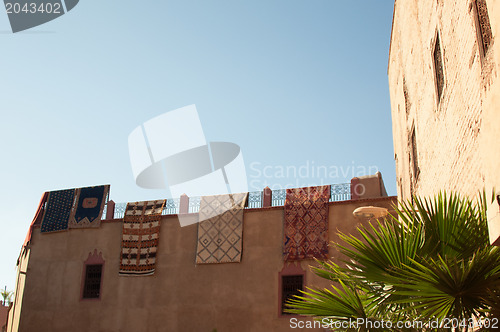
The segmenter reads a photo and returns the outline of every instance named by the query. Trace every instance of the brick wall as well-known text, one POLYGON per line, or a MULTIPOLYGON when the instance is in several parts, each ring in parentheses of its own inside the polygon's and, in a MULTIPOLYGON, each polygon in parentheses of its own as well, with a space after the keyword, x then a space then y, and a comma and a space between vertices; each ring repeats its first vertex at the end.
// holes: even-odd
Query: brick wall
MULTIPOLYGON (((499 130, 489 130, 487 141, 483 136, 484 121, 490 126, 495 119, 484 117, 484 102, 499 93, 496 82, 498 45, 494 44, 483 58, 479 48, 475 10, 471 0, 455 1, 433 0, 412 1, 396 0, 394 14, 388 70, 393 126, 394 146, 399 196, 406 200, 412 191, 418 195, 432 195, 441 190, 454 190, 471 196, 486 186, 485 172, 494 173, 499 170, 494 166, 491 172, 491 164, 498 164, 500 156, 494 157, 495 161, 490 160, 493 152, 480 145, 491 139, 491 135, 498 137, 499 130), (441 98, 438 102, 434 62, 434 48, 438 33, 444 71, 444 84, 441 98), (413 169, 410 139, 413 127, 415 131, 416 157, 418 163, 418 172, 413 169)), ((500 16, 492 8, 498 8, 498 0, 487 0, 494 41, 500 16)), ((498 104, 488 107, 496 107, 496 112, 486 110, 498 115, 498 104)))

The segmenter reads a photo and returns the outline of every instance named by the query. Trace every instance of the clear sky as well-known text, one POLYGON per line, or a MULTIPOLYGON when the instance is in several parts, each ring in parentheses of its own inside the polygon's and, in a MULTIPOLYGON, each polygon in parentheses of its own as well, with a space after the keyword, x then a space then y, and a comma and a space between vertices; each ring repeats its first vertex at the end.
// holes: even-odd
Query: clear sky
POLYGON ((0 286, 14 290, 16 259, 42 193, 46 191, 103 184, 111 184, 110 198, 117 202, 167 198, 165 191, 141 189, 135 185, 129 161, 127 139, 132 130, 153 117, 186 105, 196 104, 207 141, 224 141, 236 143, 241 147, 251 192, 260 190, 267 185, 273 188, 349 182, 351 177, 381 171, 390 196, 396 193, 387 69, 393 1, 285 0, 254 0, 100 1, 82 0, 71 12, 51 22, 24 32, 12 34, 5 10, 0 13, 1 70, 0 75, 0 146, 2 154, 0 165, 0 223, 2 238, 0 286), (312 175, 313 168, 328 167, 328 174, 312 175), (281 170, 301 168, 303 173, 296 177, 281 170))

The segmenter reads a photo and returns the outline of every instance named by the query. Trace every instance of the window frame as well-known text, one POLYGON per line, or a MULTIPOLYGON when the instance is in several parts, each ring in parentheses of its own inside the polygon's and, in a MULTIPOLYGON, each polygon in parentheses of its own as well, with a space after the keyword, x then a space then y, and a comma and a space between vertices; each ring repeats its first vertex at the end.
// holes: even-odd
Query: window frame
POLYGON ((285 265, 282 269, 278 274, 279 293, 278 300, 278 316, 284 318, 303 317, 296 314, 291 314, 283 313, 283 277, 300 276, 302 277, 302 290, 306 289, 305 288, 306 282, 306 275, 305 270, 301 269, 300 262, 297 265, 292 263, 285 264, 285 265))
POLYGON ((420 169, 418 161, 418 151, 416 139, 416 131, 415 124, 413 124, 409 133, 408 144, 410 160, 410 164, 412 176, 412 182, 416 187, 416 184, 418 180, 420 172, 420 169))
POLYGON ((491 27, 491 23, 489 17, 489 13, 486 1, 482 0, 471 0, 470 7, 472 11, 475 28, 476 34, 476 40, 480 57, 481 63, 482 65, 491 46, 493 41, 493 39, 491 27), (478 1, 484 1, 485 10, 486 10, 485 16, 487 21, 483 23, 479 12, 478 1), (485 35, 489 35, 489 40, 486 46, 485 44, 485 35), (488 27, 488 31, 484 31, 482 23, 488 27))
POLYGON ((436 100, 436 105, 439 106, 443 97, 445 90, 445 85, 446 79, 444 65, 444 51, 442 43, 442 39, 440 35, 439 29, 436 29, 435 35, 432 42, 432 50, 431 54, 433 71, 434 81, 436 100), (436 52, 439 45, 439 57, 441 66, 438 69, 438 65, 436 62, 436 52), (442 78, 442 85, 440 90, 439 84, 439 80, 438 73, 442 78))
POLYGON ((404 75, 403 77, 403 94, 405 102, 405 107, 406 119, 408 119, 410 113, 411 107, 411 103, 409 99, 409 94, 407 85, 406 80, 404 75))
POLYGON ((80 295, 80 301, 99 301, 102 296, 103 284, 103 280, 105 268, 105 262, 102 256, 102 252, 97 253, 97 249, 93 250, 95 251, 89 253, 87 260, 83 262, 82 275, 80 295), (88 297, 84 297, 85 293, 85 287, 87 283, 87 267, 94 265, 101 265, 101 273, 99 287, 99 296, 90 298, 88 297))

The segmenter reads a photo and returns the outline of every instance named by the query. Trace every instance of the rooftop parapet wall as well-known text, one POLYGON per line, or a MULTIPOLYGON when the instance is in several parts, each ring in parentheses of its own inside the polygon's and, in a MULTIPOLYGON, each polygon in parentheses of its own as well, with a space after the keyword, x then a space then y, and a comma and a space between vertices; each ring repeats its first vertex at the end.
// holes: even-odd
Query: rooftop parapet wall
MULTIPOLYGON (((369 198, 386 197, 387 194, 381 173, 377 171, 376 175, 372 175, 352 178, 350 183, 334 184, 331 185, 330 202, 346 201, 369 198)), ((261 191, 250 192, 245 209, 254 209, 276 207, 284 205, 286 197, 286 189, 271 190, 268 186, 261 191)), ((200 206, 200 197, 190 197, 184 195, 177 199, 168 199, 162 215, 173 215, 181 213, 197 213, 200 206)), ((103 215, 103 219, 111 220, 112 219, 122 219, 125 211, 127 203, 115 203, 111 200, 107 206, 107 211, 103 215)))
MULTIPOLYGON (((330 202, 334 202, 381 197, 386 197, 387 193, 384 184, 381 173, 377 172, 377 174, 352 178, 350 183, 334 184, 330 185, 330 202)), ((276 207, 284 205, 286 197, 286 189, 271 190, 268 186, 261 191, 249 192, 248 201, 244 209, 254 209, 276 207)), ((179 198, 170 198, 166 200, 166 204, 161 215, 172 215, 194 213, 198 212, 200 205, 200 197, 190 197, 183 195, 179 198)), ((106 204, 102 216, 102 220, 107 220, 122 219, 126 209, 127 203, 116 203, 110 199, 106 204)), ((37 219, 34 224, 40 224, 43 216, 43 211, 46 202, 41 202, 42 208, 37 219)))

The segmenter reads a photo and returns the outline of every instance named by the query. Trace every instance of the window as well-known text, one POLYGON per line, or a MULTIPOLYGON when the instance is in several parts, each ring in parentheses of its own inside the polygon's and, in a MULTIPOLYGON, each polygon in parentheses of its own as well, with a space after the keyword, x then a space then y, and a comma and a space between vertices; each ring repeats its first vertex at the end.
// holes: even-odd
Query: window
POLYGON ((481 58, 485 57, 491 43, 492 37, 492 33, 488 13, 488 11, 485 0, 474 0, 472 4, 474 12, 476 27, 478 45, 479 51, 481 58))
POLYGON ((278 315, 290 317, 291 314, 285 311, 287 308, 286 302, 290 299, 295 295, 301 295, 300 290, 304 290, 305 281, 305 271, 301 268, 300 263, 286 263, 282 270, 278 273, 279 279, 279 296, 278 309, 279 307, 278 315))
POLYGON ((89 253, 88 259, 84 262, 83 271, 82 283, 81 298, 83 300, 93 299, 97 299, 97 300, 101 298, 102 281, 104 266, 104 260, 101 253, 97 254, 97 250, 94 250, 94 252, 89 253))
POLYGON ((282 276, 282 314, 286 315, 287 314, 291 314, 284 311, 287 307, 286 302, 291 299, 296 295, 301 295, 300 290, 303 290, 303 275, 292 275, 290 276, 282 276))
POLYGON ((439 34, 440 33, 436 34, 436 38, 434 47, 433 56, 435 76, 436 88, 438 103, 441 99, 442 94, 444 85, 444 80, 443 63, 441 47, 440 42, 439 34))
POLYGON ((418 164, 418 155, 417 151, 416 140, 415 128, 414 126, 411 132, 409 143, 410 143, 410 165, 412 168, 413 175, 413 179, 416 181, 420 172, 418 164))
POLYGON ((399 177, 397 182, 398 182, 399 193, 397 193, 401 196, 399 197, 403 197, 404 196, 403 191, 402 181, 402 177, 399 177))
POLYGON ((85 280, 84 288, 83 293, 83 298, 86 299, 99 298, 100 296, 101 281, 102 271, 102 264, 96 265, 86 265, 85 280))
POLYGON ((403 78, 403 91, 405 102, 405 109, 407 117, 408 117, 411 106, 410 99, 409 101, 409 96, 406 81, 404 77, 403 78))

